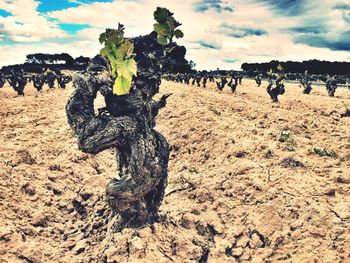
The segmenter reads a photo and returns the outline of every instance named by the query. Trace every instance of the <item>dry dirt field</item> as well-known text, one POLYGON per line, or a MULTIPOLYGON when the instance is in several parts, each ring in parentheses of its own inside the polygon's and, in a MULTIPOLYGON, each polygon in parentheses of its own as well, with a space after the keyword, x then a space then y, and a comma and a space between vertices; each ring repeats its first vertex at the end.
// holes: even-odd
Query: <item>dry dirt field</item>
POLYGON ((221 93, 214 90, 213 83, 205 90, 164 81, 160 93, 173 93, 166 108, 162 110, 157 120, 157 128, 168 140, 171 145, 168 188, 161 210, 161 221, 141 229, 127 229, 113 235, 109 230, 112 220, 104 199, 104 190, 108 180, 117 175, 114 154, 112 150, 93 156, 78 151, 75 137, 67 124, 64 107, 73 88, 36 93, 28 88, 25 97, 17 97, 9 87, 0 89, 0 262, 68 262, 221 262, 350 262, 350 117, 340 117, 350 105, 350 91, 338 90, 335 98, 328 98, 324 89, 314 89, 311 95, 303 95, 300 88, 293 84, 287 84, 287 91, 280 99, 280 104, 272 104, 265 91, 266 81, 259 89, 251 80, 243 80, 243 86, 238 86, 236 95, 232 95, 227 88, 221 93))

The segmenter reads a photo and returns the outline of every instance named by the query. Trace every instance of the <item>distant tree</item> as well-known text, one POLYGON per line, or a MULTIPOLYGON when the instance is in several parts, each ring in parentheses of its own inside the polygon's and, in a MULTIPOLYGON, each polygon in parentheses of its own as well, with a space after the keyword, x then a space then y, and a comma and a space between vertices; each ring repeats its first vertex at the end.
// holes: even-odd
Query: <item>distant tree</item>
POLYGON ((68 65, 72 65, 74 64, 74 60, 72 56, 67 53, 63 53, 58 56, 60 62, 61 61, 65 61, 65 64, 68 65))
POLYGON ((90 58, 88 57, 87 57, 80 56, 78 57, 74 60, 74 64, 79 65, 86 65, 90 62, 90 58))
POLYGON ((26 63, 37 64, 63 64, 70 65, 74 64, 74 60, 70 55, 66 53, 56 54, 48 54, 40 53, 37 53, 33 54, 28 54, 26 57, 26 63))
POLYGON ((315 60, 311 60, 300 62, 296 62, 290 61, 282 62, 274 60, 264 63, 244 63, 241 65, 241 69, 248 72, 256 71, 261 72, 267 72, 271 68, 276 68, 280 64, 283 68, 285 72, 292 73, 304 73, 306 69, 309 74, 324 74, 339 75, 343 75, 350 74, 350 62, 334 62, 315 60))

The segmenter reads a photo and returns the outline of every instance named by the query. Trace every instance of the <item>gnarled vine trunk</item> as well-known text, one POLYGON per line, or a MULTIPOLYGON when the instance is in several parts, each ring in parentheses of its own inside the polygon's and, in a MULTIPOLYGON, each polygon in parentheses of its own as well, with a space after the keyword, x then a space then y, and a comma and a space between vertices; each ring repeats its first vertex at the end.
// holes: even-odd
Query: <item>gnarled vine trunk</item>
POLYGON ((328 94, 330 97, 334 97, 337 87, 337 83, 334 79, 330 78, 328 78, 326 82, 326 89, 328 93, 328 94))
POLYGON ((283 82, 283 81, 285 78, 285 76, 283 75, 281 76, 280 76, 276 79, 275 83, 271 77, 269 77, 269 84, 267 87, 267 92, 269 95, 272 101, 272 102, 276 103, 280 101, 278 101, 278 96, 281 95, 283 95, 285 92, 285 88, 283 82), (274 83, 275 84, 275 88, 274 85, 274 83))
POLYGON ((156 220, 158 215, 158 209, 162 201, 167 183, 167 175, 169 148, 167 141, 160 133, 154 130, 155 120, 159 110, 166 105, 166 94, 158 101, 151 99, 159 90, 162 72, 169 70, 174 66, 184 63, 184 52, 179 56, 178 48, 182 48, 173 43, 164 47, 159 45, 156 41, 155 33, 149 35, 132 39, 138 67, 137 77, 134 78, 130 95, 117 96, 112 93, 113 81, 110 76, 105 74, 109 67, 107 60, 100 56, 94 58, 86 73, 73 79, 75 90, 68 102, 66 108, 69 124, 78 136, 79 149, 87 153, 96 154, 108 148, 115 148, 119 174, 119 178, 111 180, 106 189, 107 202, 114 212, 120 215, 120 219, 115 227, 116 232, 125 227, 138 227, 156 220), (105 97, 106 107, 99 110, 99 115, 95 114, 93 105, 98 91, 105 97))

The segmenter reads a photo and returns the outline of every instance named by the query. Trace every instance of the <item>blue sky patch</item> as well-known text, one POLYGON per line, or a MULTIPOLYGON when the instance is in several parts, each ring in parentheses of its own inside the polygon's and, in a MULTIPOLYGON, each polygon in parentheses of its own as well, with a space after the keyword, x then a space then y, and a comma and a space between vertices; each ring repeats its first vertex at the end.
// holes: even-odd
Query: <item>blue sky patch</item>
POLYGON ((0 10, 0 17, 6 17, 11 16, 13 15, 9 12, 5 10, 1 9, 0 10))
POLYGON ((13 46, 16 42, 12 40, 9 39, 7 34, 4 34, 2 38, 0 38, 0 46, 13 46))
POLYGON ((219 26, 219 28, 218 32, 227 36, 235 38, 242 38, 250 36, 260 36, 267 35, 268 33, 266 30, 257 28, 243 27, 239 27, 233 24, 223 23, 219 26))
POLYGON ((234 10, 233 6, 226 4, 228 3, 224 3, 220 0, 201 0, 201 1, 196 3, 194 6, 194 10, 199 13, 203 13, 210 10, 213 10, 218 13, 225 12, 234 12, 234 10))
POLYGON ((308 1, 302 0, 260 0, 255 2, 263 3, 267 4, 272 10, 274 10, 277 15, 284 16, 298 16, 302 14, 308 10, 309 6, 309 5, 308 1))
POLYGON ((335 5, 334 9, 345 10, 350 10, 350 4, 340 3, 339 3, 335 5))
POLYGON ((201 47, 205 48, 214 49, 220 49, 220 45, 215 43, 214 43, 207 41, 201 40, 197 42, 199 43, 201 47))
POLYGON ((79 31, 87 28, 91 28, 91 26, 86 24, 66 24, 62 23, 58 26, 63 30, 72 35, 74 35, 79 31))
POLYGON ((305 44, 309 46, 324 48, 327 48, 334 51, 350 51, 350 30, 342 33, 337 37, 335 38, 329 37, 326 35, 300 35, 295 37, 295 42, 305 44))
POLYGON ((327 27, 326 27, 322 25, 312 26, 311 24, 310 26, 305 24, 304 26, 297 26, 289 28, 288 28, 284 31, 289 32, 305 34, 315 34, 326 33, 328 32, 327 27))
POLYGON ((64 0, 40 0, 40 3, 37 10, 42 13, 50 12, 51 11, 62 10, 73 7, 76 7, 82 4, 90 4, 96 2, 112 2, 112 0, 64 0))
POLYGON ((227 63, 235 63, 240 61, 237 59, 224 59, 223 61, 227 63))

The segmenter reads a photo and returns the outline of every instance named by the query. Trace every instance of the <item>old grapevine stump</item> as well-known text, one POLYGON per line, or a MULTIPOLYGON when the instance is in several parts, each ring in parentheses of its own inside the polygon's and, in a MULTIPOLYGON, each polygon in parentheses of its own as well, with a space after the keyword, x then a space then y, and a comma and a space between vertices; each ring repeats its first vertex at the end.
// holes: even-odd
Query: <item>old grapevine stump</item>
POLYGON ((173 43, 163 46, 159 45, 156 40, 156 33, 148 35, 131 39, 134 44, 135 59, 138 66, 137 77, 134 78, 131 91, 128 95, 117 96, 112 93, 113 81, 109 73, 109 65, 107 60, 100 56, 96 56, 91 62, 87 72, 75 78, 74 83, 75 90, 67 103, 66 110, 70 126, 78 136, 79 149, 87 153, 96 154, 106 149, 115 148, 119 175, 119 179, 114 179, 109 182, 106 191, 107 202, 113 211, 121 216, 115 228, 116 232, 125 227, 138 227, 156 220, 158 215, 158 209, 164 196, 164 192, 167 185, 167 175, 169 148, 167 141, 160 133, 154 130, 155 120, 159 110, 166 105, 167 96, 163 96, 158 102, 152 99, 155 94, 159 92, 162 72, 169 72, 188 63, 184 58, 186 51, 184 47, 180 47, 173 43), (99 114, 95 114, 94 107, 94 101, 98 91, 104 96, 106 104, 105 108, 99 110, 99 114))

